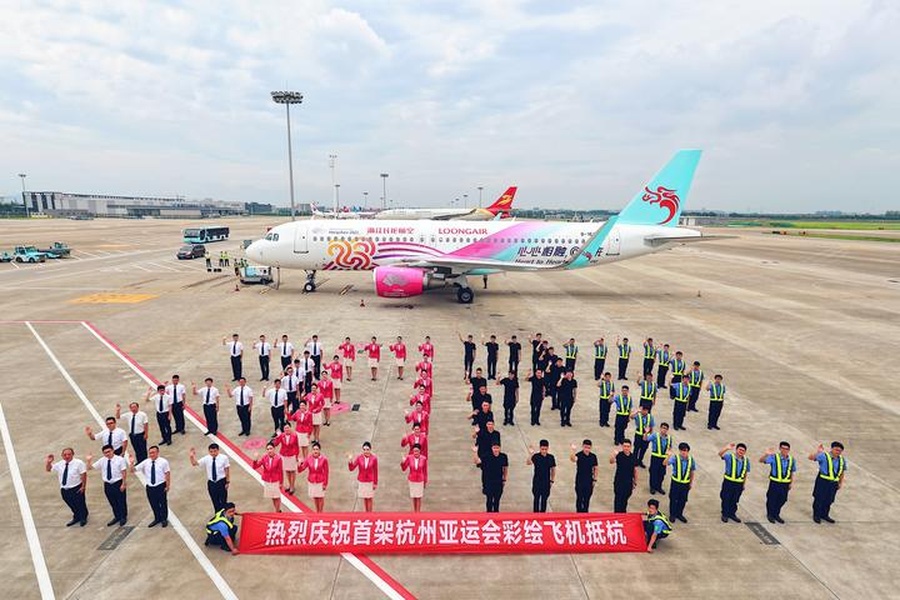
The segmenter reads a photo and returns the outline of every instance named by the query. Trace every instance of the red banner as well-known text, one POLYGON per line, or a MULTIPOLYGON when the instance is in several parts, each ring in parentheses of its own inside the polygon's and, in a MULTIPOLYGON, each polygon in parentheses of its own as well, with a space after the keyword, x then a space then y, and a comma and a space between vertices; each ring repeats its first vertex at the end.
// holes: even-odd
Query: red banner
POLYGON ((239 549, 246 553, 301 554, 324 554, 348 552, 356 554, 437 553, 566 553, 645 552, 646 546, 641 514, 579 513, 324 513, 244 513, 240 522, 239 549))

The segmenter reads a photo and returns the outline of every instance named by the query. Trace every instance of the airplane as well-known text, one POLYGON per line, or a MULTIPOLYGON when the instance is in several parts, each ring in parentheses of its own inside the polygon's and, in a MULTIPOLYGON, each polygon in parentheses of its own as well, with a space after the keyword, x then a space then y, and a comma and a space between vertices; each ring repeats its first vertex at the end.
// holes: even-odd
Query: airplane
POLYGON ((311 208, 312 216, 318 218, 357 219, 374 217, 377 213, 374 211, 352 210, 347 206, 342 207, 340 211, 328 210, 322 210, 317 203, 312 203, 311 208))
POLYGON ((603 222, 493 221, 475 224, 441 221, 384 221, 367 219, 343 222, 310 220, 285 223, 272 228, 264 238, 253 242, 246 250, 247 257, 261 265, 307 270, 306 292, 316 291, 315 273, 319 270, 373 270, 375 292, 379 297, 404 298, 420 295, 431 288, 454 285, 459 303, 470 304, 475 298, 467 277, 519 271, 536 272, 573 270, 623 260, 658 251, 676 244, 714 239, 696 230, 678 227, 679 217, 688 195, 701 150, 680 150, 634 196, 621 212, 603 222))
POLYGON ((517 187, 513 186, 507 189, 494 203, 485 208, 402 208, 383 210, 373 217, 379 220, 452 220, 485 221, 509 217, 517 187))

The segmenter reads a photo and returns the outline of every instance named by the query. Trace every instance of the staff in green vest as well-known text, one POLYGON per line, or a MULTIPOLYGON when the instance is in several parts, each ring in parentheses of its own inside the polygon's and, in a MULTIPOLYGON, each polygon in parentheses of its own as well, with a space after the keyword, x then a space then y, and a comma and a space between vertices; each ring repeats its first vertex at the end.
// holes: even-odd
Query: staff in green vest
POLYGON ((237 533, 238 527, 235 522, 235 517, 237 514, 234 503, 226 502, 224 507, 215 513, 215 514, 206 525, 207 538, 205 542, 205 546, 219 546, 222 550, 231 552, 232 556, 240 553, 237 547, 237 533))
POLYGON ((647 552, 653 552, 657 545, 658 541, 667 537, 672 533, 672 526, 669 520, 664 514, 659 511, 659 502, 655 499, 650 499, 647 503, 648 508, 644 524, 645 534, 647 542, 647 552))
POLYGON ((744 443, 731 443, 718 452, 724 463, 724 472, 722 486, 720 494, 721 502, 721 519, 723 523, 727 523, 729 519, 739 523, 743 522, 737 516, 738 503, 745 487, 747 476, 750 470, 749 460, 746 456, 747 448, 744 443))
POLYGON ((831 506, 835 499, 837 492, 842 485, 846 468, 846 460, 842 455, 844 447, 840 441, 833 441, 830 452, 826 453, 823 444, 818 445, 817 450, 809 454, 809 460, 818 462, 818 470, 813 491, 813 519, 815 523, 819 523, 823 520, 829 523, 836 523, 829 515, 831 506))

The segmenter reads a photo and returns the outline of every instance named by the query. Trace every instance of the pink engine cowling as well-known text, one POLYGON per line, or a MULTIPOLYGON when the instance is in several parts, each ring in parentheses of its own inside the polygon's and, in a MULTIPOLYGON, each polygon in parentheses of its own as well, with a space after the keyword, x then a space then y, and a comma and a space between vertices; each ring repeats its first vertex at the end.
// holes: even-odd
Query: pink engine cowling
POLYGON ((375 268, 374 273, 375 290, 378 296, 392 298, 403 298, 421 295, 425 288, 425 274, 422 269, 408 267, 380 266, 375 268))

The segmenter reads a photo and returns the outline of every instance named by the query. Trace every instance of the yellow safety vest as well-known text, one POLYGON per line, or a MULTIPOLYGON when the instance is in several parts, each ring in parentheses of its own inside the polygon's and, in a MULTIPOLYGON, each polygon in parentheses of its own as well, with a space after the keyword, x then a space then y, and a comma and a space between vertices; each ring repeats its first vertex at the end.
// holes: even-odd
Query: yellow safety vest
POLYGON ((619 358, 626 359, 630 358, 630 350, 631 352, 630 346, 621 344, 618 346, 619 352, 619 358))
POLYGON ((225 523, 228 528, 230 536, 235 524, 225 516, 226 509, 220 509, 214 516, 206 525, 206 530, 208 534, 213 534, 214 532, 211 528, 213 525, 220 522, 225 523))
POLYGON ((672 526, 670 522, 665 515, 658 511, 657 514, 652 516, 648 514, 647 520, 651 523, 658 520, 664 522, 664 530, 660 533, 667 535, 672 532, 672 526))
POLYGON ((725 390, 725 384, 713 383, 710 389, 710 400, 715 401, 720 401, 724 400, 725 390))
POLYGON ((685 403, 689 401, 690 393, 689 386, 682 383, 677 384, 677 390, 674 399, 677 402, 681 402, 685 403))
POLYGON ((782 483, 790 483, 791 479, 791 474, 793 470, 794 460, 792 456, 788 456, 787 472, 783 472, 783 467, 780 454, 776 454, 774 463, 772 466, 772 470, 769 477, 771 481, 782 483))
POLYGON ((671 435, 667 435, 664 439, 662 435, 657 435, 651 448, 651 456, 662 458, 665 458, 668 449, 672 446, 673 440, 671 435), (665 444, 662 444, 663 440, 665 440, 665 444))
POLYGON ((595 359, 605 359, 607 354, 607 345, 594 345, 595 353, 595 359))
POLYGON ((819 477, 829 481, 839 481, 845 468, 845 459, 843 456, 839 457, 838 470, 836 474, 834 473, 833 457, 826 453, 828 468, 828 474, 819 472, 819 477))
POLYGON ((635 415, 636 434, 642 436, 651 428, 650 421, 652 417, 649 414, 645 416, 646 415, 640 414, 635 415))
POLYGON ((689 385, 692 387, 700 387, 701 383, 703 379, 703 374, 702 370, 693 370, 689 372, 689 385))
POLYGON ((748 469, 748 461, 746 457, 741 460, 741 466, 739 475, 738 473, 738 457, 733 453, 728 455, 729 457, 729 461, 728 468, 724 474, 724 478, 729 481, 740 483, 744 483, 745 482, 748 469))
POLYGON ((570 346, 568 345, 564 345, 565 355, 565 359, 574 359, 577 357, 578 347, 574 345, 570 346))
POLYGON ((643 349, 644 347, 644 359, 653 359, 655 356, 655 351, 654 347, 644 343, 643 349))
POLYGON ((602 379, 599 386, 600 391, 599 394, 600 399, 610 400, 609 399, 612 393, 613 387, 612 382, 608 382, 602 379))
POLYGON ((685 361, 682 359, 677 359, 677 358, 672 361, 672 370, 674 376, 679 376, 683 375, 685 365, 685 361))
POLYGON ((632 400, 630 396, 625 396, 619 395, 618 397, 622 402, 616 404, 616 414, 618 415, 629 416, 631 412, 633 405, 632 400))
POLYGON ((666 351, 657 351, 657 361, 660 367, 669 367, 670 361, 670 354, 666 351))
POLYGON ((653 400, 656 389, 656 385, 654 382, 645 380, 645 381, 640 382, 641 388, 641 400, 653 400))
POLYGON ((681 483, 686 484, 690 482, 691 473, 693 465, 693 458, 690 454, 684 462, 679 455, 675 457, 675 468, 671 476, 671 480, 681 483))

